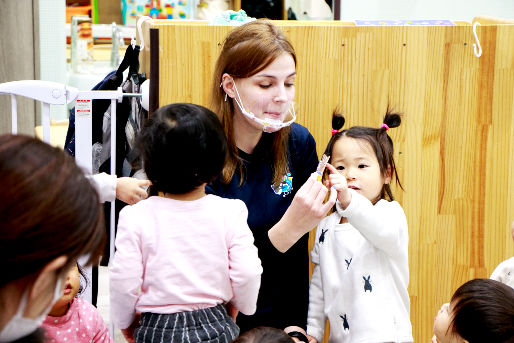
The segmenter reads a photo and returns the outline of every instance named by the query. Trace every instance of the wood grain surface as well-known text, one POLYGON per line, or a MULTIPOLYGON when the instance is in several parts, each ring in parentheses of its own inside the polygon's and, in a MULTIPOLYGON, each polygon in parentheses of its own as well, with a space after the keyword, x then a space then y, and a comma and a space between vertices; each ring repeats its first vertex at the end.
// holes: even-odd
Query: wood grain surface
MULTIPOLYGON (((478 26, 477 31, 484 54, 478 59, 473 53, 473 37, 471 25, 421 27, 360 27, 336 22, 314 23, 277 21, 294 45, 298 57, 296 92, 297 121, 307 127, 316 140, 320 155, 330 138, 332 110, 337 106, 347 118, 347 125, 380 126, 386 108, 390 106, 403 114, 402 126, 389 131, 395 145, 395 156, 404 192, 395 187, 394 194, 405 210, 409 224, 410 242, 409 246, 411 317, 415 342, 429 342, 432 335, 433 318, 442 303, 447 302, 456 288, 471 278, 488 277, 498 263, 514 255, 514 243, 510 235, 510 224, 514 219, 514 57, 514 25, 478 26)), ((209 27, 203 23, 191 24, 156 21, 153 26, 159 28, 160 74, 160 105, 176 102, 189 102, 208 105, 213 68, 224 38, 231 27, 209 27)))

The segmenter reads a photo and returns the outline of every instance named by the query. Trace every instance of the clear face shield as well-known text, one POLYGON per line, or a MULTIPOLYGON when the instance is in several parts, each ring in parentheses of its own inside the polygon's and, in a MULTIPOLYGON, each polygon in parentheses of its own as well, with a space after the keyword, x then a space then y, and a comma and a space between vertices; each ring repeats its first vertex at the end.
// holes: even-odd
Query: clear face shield
POLYGON ((260 124, 264 132, 269 133, 275 132, 279 130, 292 124, 296 119, 296 115, 294 109, 293 103, 291 102, 290 108, 289 112, 291 119, 285 122, 279 119, 267 118, 262 119, 257 117, 251 112, 249 108, 245 109, 238 91, 234 81, 234 88, 238 97, 234 99, 242 113, 248 118, 260 124))

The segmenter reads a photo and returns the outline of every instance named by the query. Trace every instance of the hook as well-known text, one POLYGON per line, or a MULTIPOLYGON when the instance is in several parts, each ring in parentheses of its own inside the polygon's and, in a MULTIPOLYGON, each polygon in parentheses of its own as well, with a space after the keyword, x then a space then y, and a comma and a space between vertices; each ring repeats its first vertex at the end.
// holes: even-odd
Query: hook
POLYGON ((473 33, 476 43, 477 44, 473 43, 474 52, 475 56, 479 58, 482 54, 482 49, 476 31, 476 27, 481 24, 479 22, 475 22, 473 25, 473 33), (478 50, 477 48, 478 45, 478 50))
POLYGON ((139 18, 137 22, 137 29, 139 34, 140 42, 140 51, 142 51, 144 47, 144 40, 142 31, 141 27, 144 21, 150 20, 152 24, 153 23, 153 19, 151 17, 147 16, 143 16, 139 18))

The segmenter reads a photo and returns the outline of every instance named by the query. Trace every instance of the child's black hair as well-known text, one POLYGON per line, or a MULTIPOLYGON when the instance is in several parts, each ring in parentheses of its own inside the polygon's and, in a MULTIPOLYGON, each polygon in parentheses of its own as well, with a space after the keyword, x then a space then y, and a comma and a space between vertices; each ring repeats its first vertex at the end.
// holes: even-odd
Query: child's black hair
POLYGON ((260 326, 247 331, 236 338, 232 343, 290 343, 294 341, 289 335, 282 330, 276 328, 270 327, 260 326))
MULTIPOLYGON (((360 126, 356 126, 340 131, 340 129, 344 126, 345 120, 344 116, 334 110, 332 118, 332 124, 333 134, 325 150, 324 154, 330 156, 329 163, 332 161, 332 151, 335 144, 339 139, 345 136, 352 138, 365 140, 369 143, 375 152, 382 176, 390 175, 392 179, 393 176, 402 190, 403 188, 399 179, 394 158, 394 150, 393 143, 387 132, 388 128, 395 128, 401 125, 401 117, 399 113, 394 113, 388 108, 384 117, 383 122, 387 127, 382 126, 376 128, 360 126)), ((384 184, 380 195, 380 199, 388 198, 391 202, 394 198, 389 184, 384 184)), ((326 169, 325 173, 329 173, 326 169)))
POLYGON ((449 328, 451 330, 470 343, 484 342, 493 343, 514 343, 514 289, 507 285, 492 279, 474 279, 465 283, 456 290, 451 300, 452 312, 453 316, 449 328))
POLYGON ((79 275, 79 289, 77 293, 77 295, 78 295, 82 294, 87 287, 88 283, 88 279, 85 272, 79 264, 78 261, 76 264, 78 269, 79 275), (84 283, 80 282, 80 279, 84 280, 84 283))
POLYGON ((193 190, 202 184, 211 182, 221 173, 227 154, 227 143, 224 131, 216 115, 211 111, 203 106, 186 103, 177 103, 160 107, 148 121, 143 129, 139 138, 139 147, 143 158, 144 168, 148 178, 152 183, 150 194, 154 195, 158 192, 174 194, 184 194, 193 190))

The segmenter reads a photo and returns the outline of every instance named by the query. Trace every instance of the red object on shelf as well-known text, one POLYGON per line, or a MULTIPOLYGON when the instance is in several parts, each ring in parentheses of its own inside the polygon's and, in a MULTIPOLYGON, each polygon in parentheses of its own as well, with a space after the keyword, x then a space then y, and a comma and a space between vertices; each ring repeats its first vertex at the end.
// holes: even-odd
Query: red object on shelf
POLYGON ((87 15, 91 17, 91 7, 92 6, 89 5, 85 6, 67 6, 66 9, 66 23, 71 23, 71 17, 75 15, 87 15))

